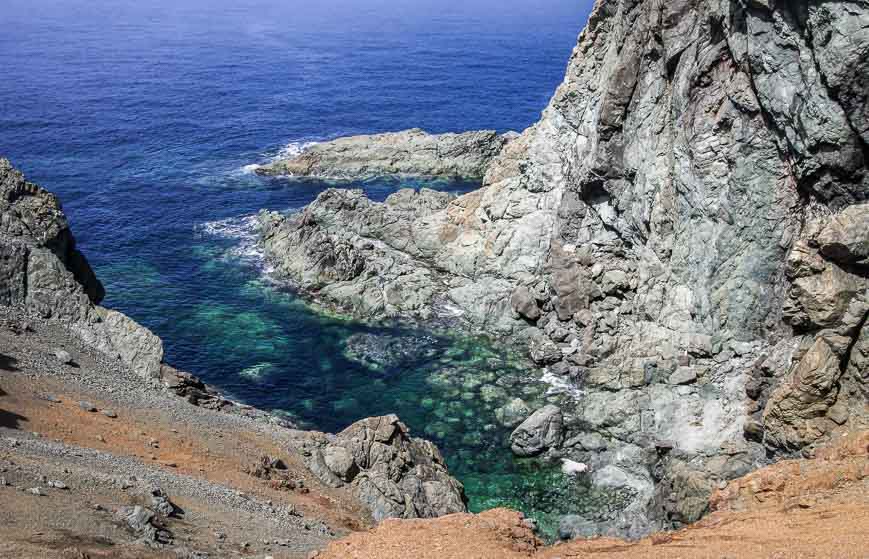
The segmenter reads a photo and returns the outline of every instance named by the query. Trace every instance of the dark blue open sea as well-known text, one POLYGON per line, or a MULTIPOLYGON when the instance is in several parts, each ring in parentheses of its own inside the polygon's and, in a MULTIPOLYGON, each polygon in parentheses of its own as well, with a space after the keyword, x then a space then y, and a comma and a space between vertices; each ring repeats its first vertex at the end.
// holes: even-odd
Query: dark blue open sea
MULTIPOLYGON (((439 443, 454 474, 465 483, 473 511, 506 504, 532 514, 549 527, 557 514, 572 510, 570 485, 555 468, 512 458, 505 442, 509 432, 497 424, 494 411, 514 395, 538 402, 550 387, 536 379, 526 363, 486 340, 422 328, 363 324, 319 312, 271 280, 256 245, 252 218, 260 209, 293 210, 310 202, 328 185, 255 176, 249 167, 307 143, 343 135, 421 127, 433 132, 475 129, 520 130, 535 122, 562 77, 568 56, 587 17, 592 0, 211 0, 3 0, 0 16, 0 151, 33 180, 60 195, 80 244, 108 290, 106 305, 123 311, 155 331, 165 341, 168 362, 196 374, 241 401, 282 412, 311 427, 335 431, 364 416, 396 411, 415 433, 439 443)), ((383 199, 403 183, 370 180, 362 185, 374 199, 383 199)), ((461 192, 475 188, 473 184, 439 183, 434 187, 461 192)))

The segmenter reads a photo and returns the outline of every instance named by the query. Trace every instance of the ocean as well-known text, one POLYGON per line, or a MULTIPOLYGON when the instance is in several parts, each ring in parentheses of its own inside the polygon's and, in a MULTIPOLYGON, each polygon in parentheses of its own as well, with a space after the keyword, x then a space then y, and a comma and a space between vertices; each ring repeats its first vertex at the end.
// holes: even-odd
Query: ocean
MULTIPOLYGON (((365 416, 395 412, 418 434, 438 443, 453 473, 465 483, 472 511, 507 505, 530 513, 552 535, 559 515, 595 505, 583 487, 563 476, 555 465, 513 458, 505 441, 510 431, 497 422, 497 410, 517 395, 531 403, 548 401, 558 389, 546 384, 526 361, 493 341, 417 325, 365 323, 321 311, 275 280, 257 247, 254 215, 261 209, 295 211, 315 199, 330 184, 253 175, 254 166, 312 143, 340 136, 420 127, 434 133, 478 129, 521 130, 536 121, 563 76, 565 65, 591 7, 592 0, 466 1, 323 0, 314 4, 297 0, 215 1, 3 0, 0 41, 0 152, 35 182, 60 195, 78 242, 108 290, 105 305, 126 313, 164 338, 169 363, 199 376, 239 401, 279 412, 308 427, 334 432, 365 416)), ((477 184, 383 179, 353 183, 379 201, 398 188, 427 186, 455 192, 473 191, 477 184)))

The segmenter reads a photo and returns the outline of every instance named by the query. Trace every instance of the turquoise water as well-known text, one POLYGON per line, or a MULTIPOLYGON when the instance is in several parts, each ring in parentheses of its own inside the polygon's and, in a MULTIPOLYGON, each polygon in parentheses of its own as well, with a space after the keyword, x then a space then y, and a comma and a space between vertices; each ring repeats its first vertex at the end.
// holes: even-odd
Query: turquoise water
MULTIPOLYGON (((247 168, 307 142, 344 135, 419 127, 435 132, 475 129, 520 130, 533 123, 562 78, 566 62, 591 5, 591 0, 500 1, 368 0, 246 0, 239 2, 192 0, 5 0, 1 12, 0 54, 4 62, 0 91, 0 150, 33 180, 60 194, 79 243, 108 289, 106 304, 132 316, 164 338, 168 360, 247 403, 284 413, 305 425, 334 432, 365 416, 397 412, 415 434, 437 442, 453 473, 464 482, 474 511, 504 504, 531 513, 550 527, 556 514, 595 505, 595 497, 547 464, 513 459, 506 443, 509 429, 498 424, 494 411, 510 398, 520 396, 532 407, 564 398, 540 382, 530 365, 491 341, 419 325, 367 324, 323 313, 272 281, 256 246, 253 216, 261 209, 291 211, 309 203, 330 184, 257 177, 247 168)), ((354 184, 379 201, 404 185, 467 192, 474 183, 375 181, 354 184)))

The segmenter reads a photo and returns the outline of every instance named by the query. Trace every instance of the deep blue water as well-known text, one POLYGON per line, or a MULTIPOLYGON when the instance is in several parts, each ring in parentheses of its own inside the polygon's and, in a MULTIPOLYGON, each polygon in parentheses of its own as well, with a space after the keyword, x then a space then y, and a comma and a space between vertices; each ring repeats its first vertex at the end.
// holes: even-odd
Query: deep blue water
MULTIPOLYGON (((562 77, 566 61, 587 16, 592 0, 413 0, 322 0, 314 4, 297 0, 219 1, 4 0, 0 13, 0 151, 34 181, 60 194, 80 245, 108 289, 107 305, 129 314, 164 338, 168 360, 248 403, 285 412, 307 425, 334 431, 364 416, 397 411, 415 432, 439 442, 454 473, 465 482, 474 510, 505 503, 544 516, 554 512, 553 471, 538 464, 512 460, 503 440, 507 432, 493 421, 494 410, 513 395, 538 403, 548 396, 521 360, 479 339, 392 325, 367 325, 324 315, 270 281, 256 250, 251 216, 261 209, 290 210, 309 204, 327 185, 257 177, 244 169, 295 145, 342 135, 421 127, 434 132, 476 129, 521 130, 535 121, 562 77)), ((362 184, 373 198, 382 199, 401 184, 380 180, 362 184)), ((461 192, 476 186, 441 182, 434 187, 461 192)))

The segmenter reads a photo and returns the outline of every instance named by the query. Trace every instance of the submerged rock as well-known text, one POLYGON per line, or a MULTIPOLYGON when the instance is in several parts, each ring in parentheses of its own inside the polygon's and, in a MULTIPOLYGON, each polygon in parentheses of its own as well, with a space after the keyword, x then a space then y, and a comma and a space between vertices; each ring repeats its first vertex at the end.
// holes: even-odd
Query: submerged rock
POLYGON ((345 137, 326 142, 309 145, 298 155, 289 159, 282 159, 257 169, 258 174, 347 179, 356 179, 390 175, 407 175, 437 177, 482 179, 491 161, 514 135, 502 135, 492 131, 465 132, 460 134, 430 134, 418 128, 399 132, 345 137))

